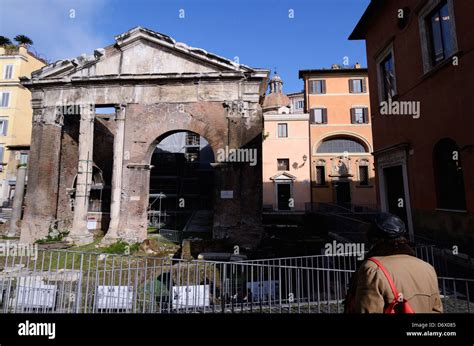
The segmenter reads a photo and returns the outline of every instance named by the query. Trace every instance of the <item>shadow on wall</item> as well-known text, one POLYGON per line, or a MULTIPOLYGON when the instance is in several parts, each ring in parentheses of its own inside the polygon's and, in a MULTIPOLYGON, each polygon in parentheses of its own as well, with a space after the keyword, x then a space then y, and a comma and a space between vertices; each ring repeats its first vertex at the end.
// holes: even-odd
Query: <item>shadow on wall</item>
MULTIPOLYGON (((350 209, 356 206, 373 209, 377 209, 376 196, 376 184, 374 177, 365 182, 347 179, 333 180, 326 180, 321 184, 311 181, 305 180, 301 181, 295 180, 280 180, 272 182, 267 182, 263 184, 263 211, 304 211, 306 204, 311 203, 315 204, 319 203, 332 204, 338 205, 342 208, 346 208, 350 209)), ((397 213, 402 214, 399 210, 397 213)))

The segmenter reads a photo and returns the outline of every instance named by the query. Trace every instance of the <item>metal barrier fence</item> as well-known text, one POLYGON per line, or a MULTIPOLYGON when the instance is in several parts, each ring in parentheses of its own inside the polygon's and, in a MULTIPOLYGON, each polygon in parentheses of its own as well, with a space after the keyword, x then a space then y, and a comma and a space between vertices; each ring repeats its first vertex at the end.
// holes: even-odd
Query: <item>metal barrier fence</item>
MULTIPOLYGON (((283 259, 275 259, 268 263, 264 261, 241 262, 189 261, 175 259, 71 252, 62 250, 50 251, 39 250, 36 257, 19 255, 0 257, 0 311, 6 313, 36 312, 43 313, 265 313, 343 313, 343 302, 354 268, 350 261, 344 264, 344 256, 332 258, 322 257, 283 259)), ((450 278, 440 278, 440 290, 448 312, 473 312, 473 298, 474 280, 450 278)))
POLYGON ((205 261, 187 261, 172 259, 96 254, 87 254, 64 251, 39 251, 37 258, 18 256, 8 256, 0 259, 0 309, 4 312, 106 313, 119 312, 152 313, 228 312, 341 312, 345 291, 351 275, 349 271, 290 266, 270 266, 261 264, 205 261))
MULTIPOLYGON (((363 259, 362 255, 367 253, 365 252, 360 254, 355 246, 352 252, 348 253, 343 253, 331 255, 327 254, 316 255, 295 257, 289 257, 265 259, 247 260, 242 260, 241 262, 265 265, 270 266, 290 266, 316 268, 332 270, 334 269, 352 271, 356 270, 359 264, 363 259)), ((414 247, 416 257, 431 264, 435 269, 439 275, 446 275, 444 262, 434 255, 434 246, 431 245, 414 247)))

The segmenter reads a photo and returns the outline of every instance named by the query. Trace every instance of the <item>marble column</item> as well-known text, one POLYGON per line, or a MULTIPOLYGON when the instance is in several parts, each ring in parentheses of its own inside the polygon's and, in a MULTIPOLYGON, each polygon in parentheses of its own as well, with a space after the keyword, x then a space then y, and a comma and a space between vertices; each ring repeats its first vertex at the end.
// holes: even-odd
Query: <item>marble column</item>
POLYGON ((21 166, 17 168, 16 179, 15 194, 13 200, 12 212, 12 216, 10 222, 10 229, 7 235, 10 237, 13 237, 19 235, 20 227, 20 222, 22 213, 22 209, 23 199, 25 187, 26 173, 27 169, 26 166, 21 166))
POLYGON ((81 245, 89 243, 93 241, 93 236, 87 227, 87 219, 89 203, 89 199, 92 180, 93 156, 93 146, 94 126, 95 114, 93 110, 84 107, 81 113, 79 135, 79 153, 78 168, 76 184, 74 211, 73 223, 71 231, 67 240, 77 245, 81 245))
POLYGON ((113 243, 119 239, 119 229, 120 213, 122 190, 123 168, 124 145, 125 127, 125 117, 126 109, 124 104, 116 107, 115 121, 116 123, 116 131, 114 139, 113 160, 111 195, 110 221, 109 228, 101 243, 105 245, 113 243))

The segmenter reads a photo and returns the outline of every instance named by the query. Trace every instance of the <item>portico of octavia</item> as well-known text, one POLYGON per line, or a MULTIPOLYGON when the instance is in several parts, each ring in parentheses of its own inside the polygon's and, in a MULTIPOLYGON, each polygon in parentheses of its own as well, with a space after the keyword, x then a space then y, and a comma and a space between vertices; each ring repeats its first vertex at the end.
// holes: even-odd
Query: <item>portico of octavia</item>
POLYGON ((77 245, 92 242, 92 233, 87 224, 95 208, 108 211, 108 221, 104 216, 99 222, 106 226, 104 244, 121 239, 131 242, 142 242, 147 236, 151 158, 156 146, 165 136, 181 131, 190 131, 206 139, 216 157, 217 151, 226 148, 244 148, 255 149, 257 153, 257 165, 251 165, 247 162, 214 162, 215 173, 212 230, 215 239, 229 238, 237 244, 254 244, 261 235, 261 144, 262 122, 261 103, 267 86, 268 70, 252 68, 178 42, 167 36, 138 26, 116 37, 114 44, 95 51, 93 56, 84 56, 71 60, 58 61, 33 73, 31 79, 22 79, 22 84, 32 92, 33 125, 25 212, 21 227, 21 242, 31 242, 45 237, 52 228, 69 230, 69 240, 77 245), (102 114, 102 107, 113 108, 115 112, 102 114), (96 206, 95 194, 101 194, 100 205, 96 206))

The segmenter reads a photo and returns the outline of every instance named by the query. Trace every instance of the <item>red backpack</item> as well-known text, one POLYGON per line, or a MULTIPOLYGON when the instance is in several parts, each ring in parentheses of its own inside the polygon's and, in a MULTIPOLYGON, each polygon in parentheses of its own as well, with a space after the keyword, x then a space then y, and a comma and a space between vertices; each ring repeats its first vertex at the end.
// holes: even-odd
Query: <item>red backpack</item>
POLYGON ((384 309, 384 313, 388 314, 411 313, 416 313, 411 307, 408 302, 403 296, 402 294, 398 292, 392 279, 386 268, 375 258, 370 258, 367 260, 374 262, 384 274, 388 281, 391 287, 394 296, 394 300, 384 309))

